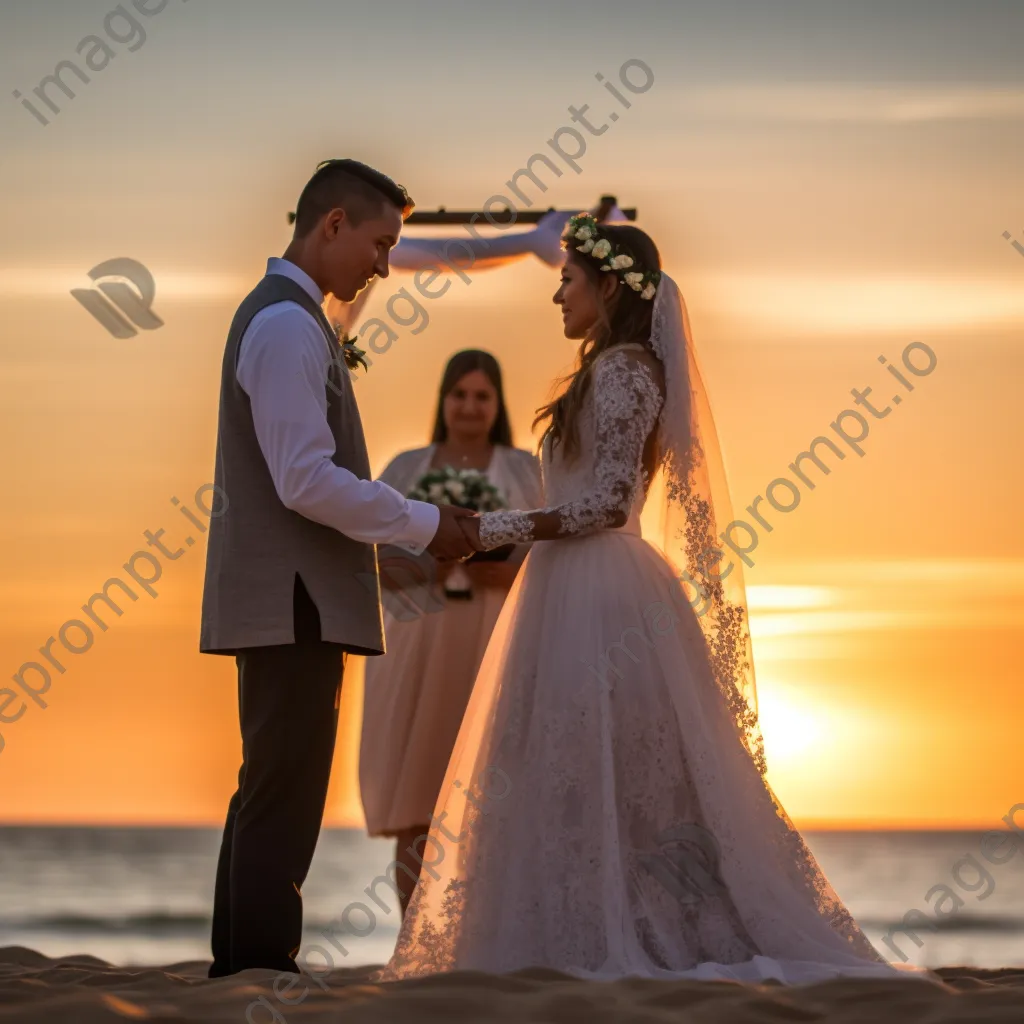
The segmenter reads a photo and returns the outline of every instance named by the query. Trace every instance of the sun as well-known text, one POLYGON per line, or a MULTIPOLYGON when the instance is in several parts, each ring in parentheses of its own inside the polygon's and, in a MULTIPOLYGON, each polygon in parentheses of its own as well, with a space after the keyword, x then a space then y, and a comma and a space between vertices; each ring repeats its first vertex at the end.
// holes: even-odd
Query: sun
POLYGON ((827 740, 828 732, 823 717, 815 708, 780 684, 774 684, 768 679, 761 678, 758 683, 758 713, 765 744, 765 753, 769 766, 786 769, 806 765, 814 750, 827 740))

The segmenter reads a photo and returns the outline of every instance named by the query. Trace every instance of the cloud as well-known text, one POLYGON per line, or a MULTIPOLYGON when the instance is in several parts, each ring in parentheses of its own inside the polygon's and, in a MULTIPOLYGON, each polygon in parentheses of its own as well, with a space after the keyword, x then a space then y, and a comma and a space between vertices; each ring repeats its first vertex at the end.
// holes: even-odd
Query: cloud
POLYGON ((1020 629, 1024 624, 1024 559, 950 559, 939 559, 823 562, 792 566, 778 577, 794 580, 767 585, 747 585, 751 627, 759 662, 798 657, 794 641, 812 641, 815 636, 830 638, 830 644, 813 646, 814 656, 821 657, 833 640, 864 632, 924 630, 1020 629), (770 641, 786 641, 781 646, 770 641))
MULTIPOLYGON (((67 295, 72 288, 89 287, 91 283, 83 268, 89 265, 84 264, 73 268, 65 266, 43 267, 0 267, 0 298, 44 298, 67 295)), ((151 269, 156 280, 158 296, 183 300, 202 300, 236 296, 241 299, 255 283, 240 276, 211 271, 164 270, 153 265, 151 269)))
POLYGON ((1024 323, 1024 291, 1016 279, 992 279, 944 275, 931 276, 835 274, 791 272, 751 271, 692 275, 687 285, 692 294, 701 294, 703 307, 725 318, 741 321, 753 327, 784 330, 787 334, 817 337, 823 333, 856 333, 881 330, 906 331, 994 326, 1024 323))
POLYGON ((862 87, 810 82, 799 85, 765 85, 700 89, 684 94, 680 104, 686 113, 707 118, 806 123, 840 123, 899 124, 944 121, 975 120, 1016 120, 1024 117, 1024 89, 1016 87, 937 86, 929 87, 895 86, 862 87))

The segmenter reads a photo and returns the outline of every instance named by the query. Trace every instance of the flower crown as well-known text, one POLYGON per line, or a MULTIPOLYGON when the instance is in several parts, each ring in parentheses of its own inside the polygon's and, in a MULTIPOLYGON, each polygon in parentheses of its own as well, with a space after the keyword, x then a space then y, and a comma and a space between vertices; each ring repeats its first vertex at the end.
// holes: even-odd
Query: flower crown
POLYGON ((650 300, 654 298, 661 275, 661 271, 632 269, 634 262, 633 257, 618 251, 608 238, 602 237, 599 224, 595 217, 588 213, 582 213, 570 218, 561 239, 563 248, 567 249, 577 241, 583 244, 575 244, 575 249, 600 261, 602 271, 615 271, 619 276, 621 282, 640 294, 641 299, 650 300))

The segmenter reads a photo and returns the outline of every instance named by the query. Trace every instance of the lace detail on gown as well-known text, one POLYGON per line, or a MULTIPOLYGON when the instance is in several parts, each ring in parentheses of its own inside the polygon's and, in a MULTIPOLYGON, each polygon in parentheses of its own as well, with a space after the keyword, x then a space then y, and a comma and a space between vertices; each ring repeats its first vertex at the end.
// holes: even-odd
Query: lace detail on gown
POLYGON ((552 539, 572 534, 579 535, 625 524, 633 504, 637 489, 637 475, 646 441, 657 421, 663 398, 650 369, 635 351, 619 346, 600 356, 593 366, 590 398, 593 412, 593 475, 589 488, 563 504, 529 512, 503 510, 481 515, 480 540, 486 550, 513 542, 552 539))
POLYGON ((480 541, 486 551, 510 543, 533 541, 533 521, 528 513, 517 510, 501 510, 482 514, 480 526, 480 541))

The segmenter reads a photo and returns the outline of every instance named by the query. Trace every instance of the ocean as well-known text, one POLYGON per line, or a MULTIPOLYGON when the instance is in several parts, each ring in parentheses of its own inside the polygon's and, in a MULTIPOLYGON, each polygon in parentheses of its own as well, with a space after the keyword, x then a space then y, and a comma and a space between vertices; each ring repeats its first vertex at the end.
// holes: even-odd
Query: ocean
MULTIPOLYGON (((0 946, 22 945, 52 956, 86 953, 117 964, 154 965, 209 958, 208 938, 219 829, 47 827, 0 827, 0 946)), ((877 948, 891 960, 925 966, 961 965, 990 968, 1024 965, 1024 843, 1001 864, 991 864, 982 854, 982 832, 808 831, 803 834, 827 877, 877 948), (894 935, 895 949, 883 942, 890 929, 916 908, 920 946, 905 934, 894 935)), ((398 913, 392 900, 389 914, 372 904, 363 891, 392 861, 392 841, 369 838, 356 829, 324 831, 304 892, 306 945, 327 945, 317 933, 338 920, 351 902, 369 904, 377 913, 372 926, 363 912, 352 913, 351 921, 360 934, 342 940, 347 956, 331 950, 337 967, 386 962, 396 939, 398 913)), ((385 886, 377 887, 382 900, 390 894, 385 886)), ((309 962, 317 968, 322 961, 313 953, 309 962)))

